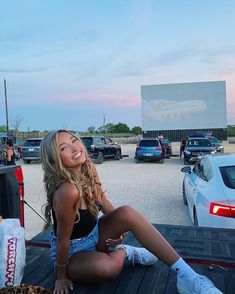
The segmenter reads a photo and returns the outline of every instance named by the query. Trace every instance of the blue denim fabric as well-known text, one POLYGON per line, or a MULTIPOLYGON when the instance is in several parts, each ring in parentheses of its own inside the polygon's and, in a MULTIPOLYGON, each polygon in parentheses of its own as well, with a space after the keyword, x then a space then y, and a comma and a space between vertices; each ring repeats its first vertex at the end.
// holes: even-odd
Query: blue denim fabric
MULTIPOLYGON (((74 254, 81 251, 95 252, 97 251, 96 246, 98 242, 98 220, 97 223, 91 233, 86 236, 82 238, 70 240, 69 253, 69 258, 74 254)), ((50 257, 53 264, 55 264, 56 258, 56 257, 57 238, 54 233, 55 232, 51 232, 51 237, 50 242, 51 246, 50 253, 50 257)))

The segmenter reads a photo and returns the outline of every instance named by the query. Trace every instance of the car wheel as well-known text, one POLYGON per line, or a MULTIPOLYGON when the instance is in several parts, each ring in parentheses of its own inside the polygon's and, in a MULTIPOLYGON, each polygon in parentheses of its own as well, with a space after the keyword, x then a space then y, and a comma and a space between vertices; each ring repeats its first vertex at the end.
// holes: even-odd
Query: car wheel
POLYGON ((140 159, 136 158, 135 159, 135 163, 140 163, 140 159))
POLYGON ((183 196, 183 201, 185 205, 188 205, 186 196, 185 187, 185 182, 183 182, 182 190, 183 196))
POLYGON ((197 226, 198 226, 198 221, 196 209, 194 207, 194 225, 197 226))
POLYGON ((97 157, 96 160, 97 165, 98 164, 102 164, 104 160, 104 156, 102 152, 99 152, 97 157))
POLYGON ((160 164, 163 164, 164 162, 164 158, 161 158, 159 161, 160 164))
POLYGON ((26 164, 30 164, 31 162, 31 160, 24 160, 22 161, 26 164))
POLYGON ((120 160, 121 156, 121 153, 119 149, 118 148, 114 157, 115 160, 120 160))

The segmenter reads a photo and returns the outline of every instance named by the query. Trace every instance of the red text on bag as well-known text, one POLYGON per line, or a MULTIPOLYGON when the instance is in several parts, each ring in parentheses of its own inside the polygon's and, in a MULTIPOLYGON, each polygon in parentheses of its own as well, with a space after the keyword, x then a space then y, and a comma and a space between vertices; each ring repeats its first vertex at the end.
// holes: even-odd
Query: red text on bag
POLYGON ((14 286, 14 281, 16 266, 16 258, 17 242, 17 238, 15 237, 11 237, 13 238, 8 239, 7 252, 7 261, 6 272, 5 279, 6 277, 5 286, 9 287, 14 286))

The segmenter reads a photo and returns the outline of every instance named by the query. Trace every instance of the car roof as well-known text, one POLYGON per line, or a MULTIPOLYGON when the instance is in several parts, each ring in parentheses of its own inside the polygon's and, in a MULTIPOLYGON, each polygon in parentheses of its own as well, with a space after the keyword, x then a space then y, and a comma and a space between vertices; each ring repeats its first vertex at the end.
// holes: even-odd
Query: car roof
POLYGON ((191 140, 209 140, 209 138, 207 137, 189 137, 188 141, 191 140))
POLYGON ((217 153, 215 154, 208 155, 204 156, 207 157, 210 161, 214 163, 218 166, 228 166, 235 165, 235 154, 225 153, 217 153))
POLYGON ((25 139, 25 141, 36 140, 42 140, 44 138, 29 138, 25 139))
POLYGON ((140 141, 145 140, 158 140, 159 141, 161 139, 157 138, 153 137, 155 138, 151 137, 149 138, 144 138, 140 139, 140 141))

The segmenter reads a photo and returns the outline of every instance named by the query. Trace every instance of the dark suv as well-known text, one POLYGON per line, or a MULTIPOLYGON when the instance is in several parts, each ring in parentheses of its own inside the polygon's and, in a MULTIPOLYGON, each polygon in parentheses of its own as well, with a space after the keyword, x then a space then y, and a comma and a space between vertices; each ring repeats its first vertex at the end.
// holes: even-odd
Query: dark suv
POLYGON ((115 143, 109 138, 101 136, 82 136, 81 138, 87 150, 89 155, 95 162, 95 163, 99 164, 103 163, 104 159, 111 158, 118 160, 122 158, 121 149, 119 145, 115 143))
POLYGON ((197 162, 200 157, 207 154, 212 154, 216 153, 216 151, 211 142, 208 138, 198 137, 192 137, 188 139, 188 140, 184 150, 184 164, 194 163, 197 162))
POLYGON ((21 158, 22 158, 24 163, 30 164, 32 160, 33 161, 39 161, 41 160, 40 155, 40 144, 42 140, 42 138, 29 138, 25 140, 23 146, 21 150, 21 158))

